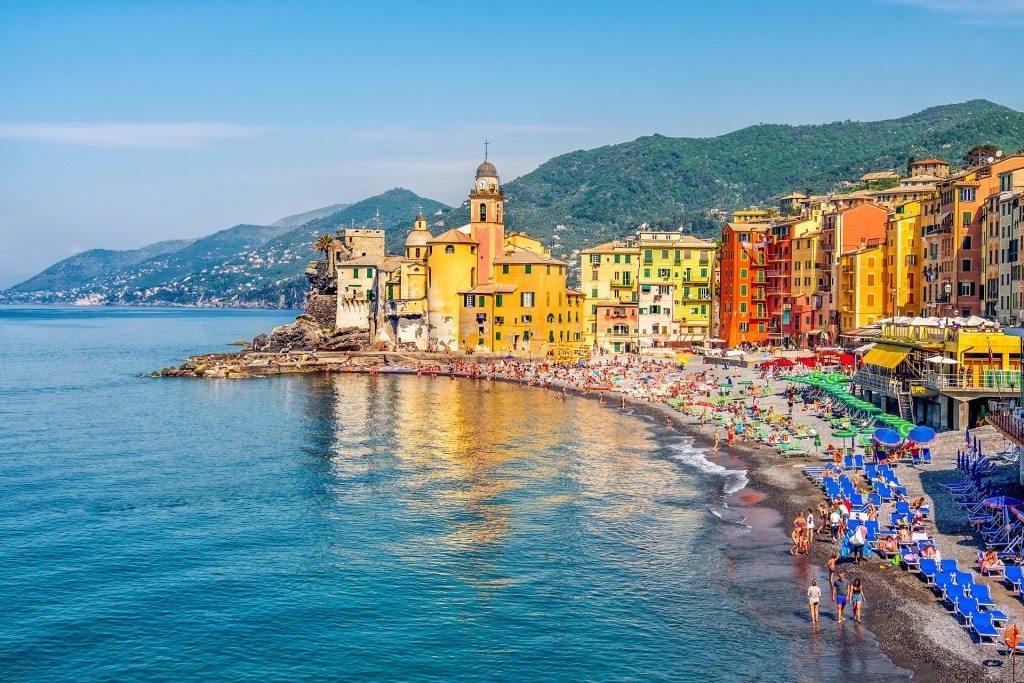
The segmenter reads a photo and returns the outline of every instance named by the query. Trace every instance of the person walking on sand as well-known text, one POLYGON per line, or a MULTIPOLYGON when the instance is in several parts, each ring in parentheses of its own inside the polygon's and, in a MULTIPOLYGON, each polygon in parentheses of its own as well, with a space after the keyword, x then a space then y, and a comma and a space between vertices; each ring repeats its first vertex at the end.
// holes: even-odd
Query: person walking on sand
POLYGON ((829 573, 828 582, 830 586, 833 584, 835 576, 836 570, 836 564, 839 558, 839 554, 836 552, 834 552, 828 561, 826 565, 829 573))
POLYGON ((863 589, 860 578, 858 576, 849 587, 848 600, 852 603, 854 619, 855 622, 861 622, 861 610, 862 606, 865 602, 865 598, 863 589))
POLYGON ((832 594, 833 600, 837 606, 837 613, 838 617, 837 622, 841 623, 845 621, 844 612, 849 596, 850 590, 850 583, 846 580, 844 571, 840 570, 832 585, 832 594))
POLYGON ((713 447, 713 453, 717 454, 719 449, 719 445, 720 439, 719 433, 716 428, 716 431, 714 432, 713 447))
POLYGON ((812 624, 817 624, 819 620, 819 610, 821 595, 821 590, 816 579, 812 579, 810 587, 805 591, 808 599, 812 624))

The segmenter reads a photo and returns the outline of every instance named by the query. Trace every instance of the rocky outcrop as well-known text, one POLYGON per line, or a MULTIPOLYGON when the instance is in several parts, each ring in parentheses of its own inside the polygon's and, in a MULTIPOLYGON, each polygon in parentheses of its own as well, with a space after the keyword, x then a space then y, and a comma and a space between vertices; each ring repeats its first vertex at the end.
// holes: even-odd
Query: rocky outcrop
POLYGON ((316 350, 333 351, 359 351, 367 349, 368 341, 366 332, 357 328, 347 328, 338 330, 322 325, 315 317, 305 314, 300 316, 292 323, 274 328, 269 336, 260 335, 254 339, 254 345, 260 352, 297 351, 303 350, 310 351, 316 350))
POLYGON ((330 329, 335 327, 337 323, 337 295, 315 294, 310 294, 307 299, 305 307, 305 314, 311 317, 319 323, 324 328, 330 329))

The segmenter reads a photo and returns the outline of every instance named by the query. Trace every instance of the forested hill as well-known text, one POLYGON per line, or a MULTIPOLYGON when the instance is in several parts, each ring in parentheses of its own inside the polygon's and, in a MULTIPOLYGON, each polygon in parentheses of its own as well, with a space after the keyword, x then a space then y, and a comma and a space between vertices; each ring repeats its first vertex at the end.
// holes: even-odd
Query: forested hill
POLYGON ((389 234, 421 210, 433 213, 450 207, 400 188, 361 201, 324 216, 324 209, 302 215, 319 217, 292 228, 296 217, 283 218, 272 226, 238 225, 199 239, 159 243, 136 250, 118 251, 93 249, 62 260, 36 276, 1 293, 0 300, 13 303, 73 303, 79 301, 125 305, 195 305, 249 307, 302 307, 308 284, 303 273, 309 261, 319 256, 311 250, 317 236, 345 227, 380 227, 389 234))
MULTIPOLYGON (((722 224, 707 219, 712 208, 728 211, 756 204, 766 206, 791 191, 823 193, 838 188, 841 181, 856 181, 867 172, 889 170, 905 173, 908 159, 940 158, 958 166, 965 153, 976 145, 989 143, 1011 154, 1024 147, 1024 114, 981 99, 969 102, 935 107, 901 118, 875 122, 844 121, 821 125, 758 125, 713 138, 671 138, 653 134, 631 142, 561 155, 541 165, 536 170, 503 185, 507 196, 506 219, 511 229, 525 231, 558 246, 552 254, 566 259, 577 249, 631 233, 642 223, 665 228, 692 227, 695 235, 717 238, 722 224)), ((464 207, 447 221, 456 226, 469 220, 464 207)))

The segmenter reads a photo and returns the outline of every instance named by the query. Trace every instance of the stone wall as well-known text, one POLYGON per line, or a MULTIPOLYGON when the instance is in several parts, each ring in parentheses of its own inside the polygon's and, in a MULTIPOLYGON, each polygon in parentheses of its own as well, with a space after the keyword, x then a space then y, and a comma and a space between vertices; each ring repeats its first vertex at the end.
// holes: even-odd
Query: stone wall
POLYGON ((323 327, 329 330, 336 328, 337 299, 337 295, 310 294, 307 299, 305 309, 305 314, 313 318, 323 327))

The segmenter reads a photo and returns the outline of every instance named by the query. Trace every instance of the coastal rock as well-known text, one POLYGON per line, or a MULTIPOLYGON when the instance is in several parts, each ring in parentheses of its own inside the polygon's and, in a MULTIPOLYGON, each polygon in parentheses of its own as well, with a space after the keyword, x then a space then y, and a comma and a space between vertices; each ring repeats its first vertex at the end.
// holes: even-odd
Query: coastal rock
POLYGON ((305 350, 352 351, 364 350, 367 340, 366 332, 357 328, 348 328, 337 330, 324 327, 312 316, 301 315, 292 323, 280 326, 273 329, 269 338, 264 335, 258 336, 254 341, 260 351, 305 350))

